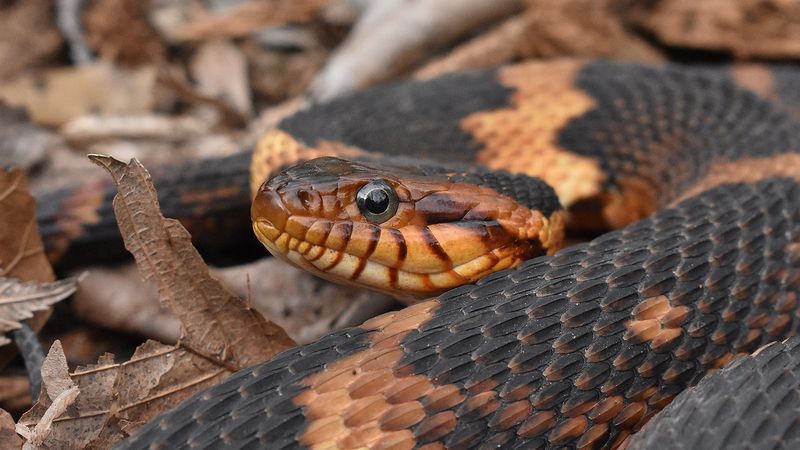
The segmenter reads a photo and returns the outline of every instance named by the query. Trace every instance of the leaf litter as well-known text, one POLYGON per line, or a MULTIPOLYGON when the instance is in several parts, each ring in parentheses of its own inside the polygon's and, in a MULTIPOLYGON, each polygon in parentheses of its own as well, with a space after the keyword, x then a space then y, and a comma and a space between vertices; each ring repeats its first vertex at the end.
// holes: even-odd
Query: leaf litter
POLYGON ((136 159, 127 164, 107 156, 91 155, 91 160, 107 170, 118 184, 118 193, 113 203, 119 226, 127 249, 134 255, 142 277, 158 284, 160 301, 173 312, 181 323, 181 337, 175 346, 148 341, 139 347, 128 361, 117 364, 111 354, 103 355, 95 365, 79 367, 70 375, 60 342, 53 343, 43 368, 43 388, 38 402, 18 422, 17 431, 37 447, 80 448, 106 448, 129 435, 139 427, 198 390, 217 383, 237 370, 264 361, 295 344, 281 328, 264 318, 210 275, 207 266, 191 244, 189 233, 176 221, 162 216, 149 174, 136 159))

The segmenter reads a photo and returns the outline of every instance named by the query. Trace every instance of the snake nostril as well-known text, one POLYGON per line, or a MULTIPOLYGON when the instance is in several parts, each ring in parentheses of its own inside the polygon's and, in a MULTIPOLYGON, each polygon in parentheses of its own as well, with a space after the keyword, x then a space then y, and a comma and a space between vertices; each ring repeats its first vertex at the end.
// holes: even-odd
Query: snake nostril
POLYGON ((312 195, 306 190, 300 190, 297 195, 301 203, 304 208, 308 209, 311 207, 312 203, 312 195))

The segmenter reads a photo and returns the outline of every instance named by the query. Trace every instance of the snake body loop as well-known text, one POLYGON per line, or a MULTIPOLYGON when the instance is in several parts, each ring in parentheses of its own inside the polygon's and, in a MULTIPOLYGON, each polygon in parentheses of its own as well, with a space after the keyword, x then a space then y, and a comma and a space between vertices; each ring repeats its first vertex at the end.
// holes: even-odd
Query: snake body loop
MULTIPOLYGON (((565 448, 611 448, 619 446, 681 392, 731 360, 797 332, 800 277, 800 125, 779 108, 715 71, 604 62, 562 62, 529 64, 375 89, 305 111, 285 121, 257 146, 251 171, 257 179, 270 168, 322 156, 352 157, 375 151, 466 162, 542 177, 567 209, 570 229, 618 229, 549 256, 539 256, 400 311, 373 318, 357 328, 341 330, 238 373, 222 383, 192 397, 146 426, 118 448, 565 448)), ((256 224, 264 207, 254 205, 256 224)))

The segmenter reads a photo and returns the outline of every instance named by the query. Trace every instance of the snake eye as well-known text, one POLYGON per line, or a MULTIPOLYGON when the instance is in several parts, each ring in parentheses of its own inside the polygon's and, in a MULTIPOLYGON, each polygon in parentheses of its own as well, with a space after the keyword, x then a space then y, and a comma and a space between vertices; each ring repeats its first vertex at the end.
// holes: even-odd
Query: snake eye
POLYGON ((380 223, 384 222, 393 216, 397 210, 398 206, 398 198, 393 188, 385 180, 377 180, 364 185, 358 192, 356 196, 356 202, 359 209, 363 215, 369 222, 376 223, 380 223))

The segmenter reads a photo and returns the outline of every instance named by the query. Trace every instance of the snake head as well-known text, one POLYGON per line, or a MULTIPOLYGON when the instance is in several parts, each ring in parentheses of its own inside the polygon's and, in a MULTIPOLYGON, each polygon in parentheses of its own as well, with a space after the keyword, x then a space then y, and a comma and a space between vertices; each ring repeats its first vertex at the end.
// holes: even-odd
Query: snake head
POLYGON ((482 174, 453 170, 445 166, 422 166, 418 161, 396 160, 381 164, 324 157, 300 163, 277 174, 262 185, 254 198, 251 213, 255 234, 271 253, 319 276, 337 282, 359 286, 386 293, 407 301, 431 297, 455 287, 475 281, 493 272, 512 267, 531 257, 555 251, 562 244, 563 220, 554 191, 538 179, 510 175, 482 174), (508 194, 515 189, 520 191, 525 204, 508 194))

